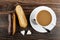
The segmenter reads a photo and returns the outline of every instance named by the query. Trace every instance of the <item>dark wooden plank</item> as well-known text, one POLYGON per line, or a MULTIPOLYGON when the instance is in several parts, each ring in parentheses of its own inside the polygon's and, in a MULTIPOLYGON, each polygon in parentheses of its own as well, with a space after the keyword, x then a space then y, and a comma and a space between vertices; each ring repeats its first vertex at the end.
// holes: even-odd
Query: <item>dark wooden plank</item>
POLYGON ((55 4, 60 3, 60 0, 56 1, 58 0, 0 0, 0 2, 6 2, 4 1, 12 2, 16 2, 16 1, 24 3, 29 3, 34 4, 32 3, 41 4, 55 4))

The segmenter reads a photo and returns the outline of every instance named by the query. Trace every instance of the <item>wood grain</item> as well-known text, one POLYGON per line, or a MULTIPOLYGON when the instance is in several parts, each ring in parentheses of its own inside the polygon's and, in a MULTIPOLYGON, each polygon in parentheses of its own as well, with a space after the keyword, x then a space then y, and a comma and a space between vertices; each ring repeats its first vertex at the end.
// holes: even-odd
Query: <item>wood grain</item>
POLYGON ((23 8, 29 23, 28 27, 24 30, 29 30, 27 29, 31 30, 32 34, 33 35, 28 35, 22 36, 20 32, 22 29, 23 31, 23 29, 19 27, 18 22, 17 20, 17 31, 15 35, 14 36, 10 35, 9 36, 7 32, 8 24, 8 15, 7 17, 8 13, 11 13, 9 11, 13 11, 16 5, 17 1, 18 0, 1 0, 0 2, 0 6, 2 4, 3 5, 8 5, 6 6, 5 6, 5 10, 3 6, 2 10, 3 8, 4 10, 1 11, 0 9, 0 40, 60 40, 60 0, 20 0, 18 1, 19 3, 23 8), (57 18, 57 23, 55 27, 50 33, 46 33, 44 34, 36 32, 31 26, 29 20, 30 13, 31 13, 34 8, 38 7, 39 6, 46 6, 50 7, 55 11, 57 18), (7 6, 9 7, 7 10, 7 6), (11 6, 12 5, 14 6, 11 6), (11 10, 10 9, 11 7, 11 10), (12 8, 13 8, 13 9, 12 10, 12 8))

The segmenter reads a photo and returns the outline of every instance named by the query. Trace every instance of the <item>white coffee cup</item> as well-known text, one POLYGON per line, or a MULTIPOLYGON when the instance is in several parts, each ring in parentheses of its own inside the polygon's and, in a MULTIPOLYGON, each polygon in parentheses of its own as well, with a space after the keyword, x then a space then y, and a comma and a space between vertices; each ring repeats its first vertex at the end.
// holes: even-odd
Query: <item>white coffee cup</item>
POLYGON ((30 16, 30 22, 33 29, 39 32, 45 33, 44 31, 42 31, 43 29, 48 29, 50 32, 55 26, 56 25, 56 15, 55 12, 50 7, 47 7, 47 6, 40 6, 36 8, 32 12, 30 16), (52 19, 49 25, 46 26, 43 26, 39 24, 36 17, 38 13, 43 10, 45 10, 48 11, 51 15, 52 16, 52 19), (33 24, 32 20, 35 21, 33 24), (37 28, 37 25, 41 27, 39 27, 37 28), (42 28, 42 30, 40 31, 41 28, 42 28), (35 28, 34 25, 35 25, 35 28), (36 25, 36 24, 38 24, 36 25), (43 27, 45 27, 43 28, 43 27))

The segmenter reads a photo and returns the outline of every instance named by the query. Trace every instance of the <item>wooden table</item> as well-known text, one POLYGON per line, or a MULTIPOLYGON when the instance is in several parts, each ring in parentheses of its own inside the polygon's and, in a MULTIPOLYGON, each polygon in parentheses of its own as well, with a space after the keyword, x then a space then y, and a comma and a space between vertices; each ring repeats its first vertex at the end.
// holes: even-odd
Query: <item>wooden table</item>
POLYGON ((14 36, 10 35, 7 33, 8 30, 7 29, 8 28, 8 13, 9 13, 9 11, 11 11, 10 8, 13 10, 14 9, 17 2, 17 0, 0 0, 0 9, 1 9, 1 5, 5 5, 2 7, 2 11, 0 10, 0 40, 60 40, 60 0, 20 0, 18 1, 20 5, 22 6, 26 15, 27 18, 29 23, 29 16, 30 16, 30 14, 32 12, 33 9, 39 6, 48 6, 48 7, 51 7, 55 12, 57 17, 57 24, 54 29, 50 33, 45 33, 45 34, 39 33, 34 30, 34 29, 31 27, 30 22, 27 28, 25 30, 28 30, 28 29, 31 30, 32 33, 32 35, 25 35, 23 37, 20 32, 21 30, 24 30, 24 29, 20 28, 18 24, 18 21, 17 21, 17 31, 16 34, 14 36), (9 7, 7 10, 7 6, 9 7), (6 8, 5 10, 4 8, 6 8), (6 5, 8 5, 6 6, 6 5), (9 5, 11 5, 9 6, 9 5), (12 8, 13 8, 13 9, 12 8))

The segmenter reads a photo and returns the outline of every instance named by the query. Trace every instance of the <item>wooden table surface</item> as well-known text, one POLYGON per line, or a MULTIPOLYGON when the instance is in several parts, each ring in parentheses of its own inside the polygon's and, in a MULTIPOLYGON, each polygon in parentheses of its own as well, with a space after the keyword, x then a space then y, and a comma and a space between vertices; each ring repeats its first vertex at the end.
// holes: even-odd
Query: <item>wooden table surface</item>
POLYGON ((17 0, 0 0, 0 40, 60 40, 60 0, 18 0, 18 2, 23 8, 25 13, 28 20, 29 23, 29 19, 30 14, 34 8, 38 7, 39 6, 46 6, 50 7, 55 11, 57 18, 57 23, 55 27, 50 33, 46 33, 44 34, 36 32, 32 27, 31 28, 30 22, 27 28, 25 29, 20 28, 18 24, 18 20, 17 23, 17 31, 15 35, 13 36, 8 34, 7 32, 8 30, 7 31, 8 25, 8 15, 9 11, 10 11, 14 10, 16 3, 17 5, 17 0), (32 34, 33 35, 26 35, 22 36, 20 32, 22 30, 31 30, 32 34), (2 6, 2 7, 1 8, 1 6, 2 6))

